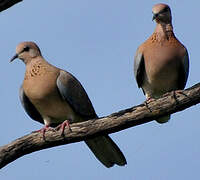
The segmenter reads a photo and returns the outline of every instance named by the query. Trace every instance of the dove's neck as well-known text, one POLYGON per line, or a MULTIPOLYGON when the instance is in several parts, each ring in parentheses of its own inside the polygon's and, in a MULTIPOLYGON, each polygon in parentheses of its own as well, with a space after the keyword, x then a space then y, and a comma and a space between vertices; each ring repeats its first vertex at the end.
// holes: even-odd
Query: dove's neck
POLYGON ((50 68, 54 66, 51 65, 45 60, 40 56, 38 56, 38 57, 30 59, 27 59, 27 61, 24 60, 24 62, 26 65, 26 73, 25 73, 26 75, 24 76, 29 77, 29 76, 32 77, 39 75, 44 74, 48 71, 46 70, 48 66, 48 69, 52 69, 50 68))
POLYGON ((21 60, 26 64, 24 65, 29 66, 34 64, 37 64, 39 62, 46 62, 43 58, 42 56, 38 56, 36 57, 28 57, 21 60))
POLYGON ((162 39, 165 38, 163 39, 168 39, 173 36, 174 36, 173 29, 173 27, 171 23, 165 24, 167 23, 157 23, 154 33, 156 33, 158 37, 158 38, 162 39))

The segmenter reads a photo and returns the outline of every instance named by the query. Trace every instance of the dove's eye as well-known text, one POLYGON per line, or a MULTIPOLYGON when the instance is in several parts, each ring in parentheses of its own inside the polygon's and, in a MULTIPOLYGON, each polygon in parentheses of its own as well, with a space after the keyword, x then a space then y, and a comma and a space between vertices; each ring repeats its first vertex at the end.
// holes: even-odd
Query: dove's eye
POLYGON ((24 51, 29 51, 30 48, 27 46, 25 48, 24 46, 24 51))

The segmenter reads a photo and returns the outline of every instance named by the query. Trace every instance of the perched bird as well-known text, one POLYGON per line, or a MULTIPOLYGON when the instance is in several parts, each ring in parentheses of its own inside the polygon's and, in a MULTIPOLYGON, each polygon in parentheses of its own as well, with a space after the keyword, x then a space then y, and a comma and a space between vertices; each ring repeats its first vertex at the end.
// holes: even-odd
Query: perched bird
MULTIPOLYGON (((142 44, 138 48, 134 60, 134 75, 137 81, 138 87, 141 87, 147 99, 147 103, 151 98, 158 98, 164 94, 171 91, 180 90, 184 89, 188 77, 189 71, 189 59, 187 50, 184 46, 175 36, 173 31, 171 11, 169 6, 165 4, 156 4, 153 8, 153 18, 156 22, 156 26, 155 30, 151 36, 142 44)), ((155 120, 160 123, 165 123, 170 119, 170 115, 159 118, 160 119, 155 120)))
MULTIPOLYGON (((16 55, 10 60, 12 61, 17 58, 21 59, 26 65, 26 70, 24 80, 22 85, 20 89, 20 99, 23 106, 25 110, 32 119, 44 124, 46 125, 40 130, 44 136, 45 131, 62 123, 61 127, 64 128, 69 122, 81 122, 90 119, 98 118, 96 114, 91 102, 86 92, 78 80, 71 74, 50 64, 43 58, 40 50, 38 46, 33 42, 22 42, 17 46, 16 51, 16 55)), ((102 135, 85 141, 88 146, 95 155, 99 161, 103 163, 107 167, 111 167, 115 164, 122 166, 126 164, 126 160, 123 154, 118 147, 112 140, 108 135, 102 135)))

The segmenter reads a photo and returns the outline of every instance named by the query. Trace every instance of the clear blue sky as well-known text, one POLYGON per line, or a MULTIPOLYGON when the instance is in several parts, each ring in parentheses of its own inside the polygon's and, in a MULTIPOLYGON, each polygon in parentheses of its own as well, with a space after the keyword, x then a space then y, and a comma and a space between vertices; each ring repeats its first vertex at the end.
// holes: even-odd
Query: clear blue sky
MULTIPOLYGON (((155 27, 155 22, 152 22, 152 6, 161 1, 130 0, 119 1, 113 0, 78 0, 74 1, 58 0, 60 2, 43 0, 26 0, 0 14, 0 32, 1 36, 0 43, 0 54, 1 110, 0 145, 6 144, 13 140, 42 127, 42 125, 30 119, 21 106, 18 95, 19 88, 24 76, 25 66, 21 61, 16 61, 10 64, 9 59, 14 55, 16 45, 22 41, 35 41, 41 49, 43 55, 49 62, 74 74, 80 81, 85 88, 99 116, 105 116, 117 111, 142 103, 145 99, 140 89, 138 89, 133 75, 133 58, 137 47, 150 36, 155 27)), ((115 167, 108 169, 99 163, 83 142, 47 149, 27 155, 13 162, 0 170, 0 180, 39 179, 57 179, 61 180, 72 179, 103 180, 101 179, 130 180, 138 179, 145 180, 158 180, 179 179, 183 180, 200 178, 199 170, 200 164, 200 136, 199 105, 173 115, 170 122, 163 125, 153 122, 125 130, 111 135, 125 155, 128 163, 125 167, 115 167)), ((180 1, 162 1, 170 5, 172 10, 174 30, 180 41, 187 47, 190 57, 190 71, 187 88, 198 82, 200 64, 198 54, 199 50, 199 34, 200 30, 199 19, 199 13, 200 1, 194 1, 182 0, 180 1)))

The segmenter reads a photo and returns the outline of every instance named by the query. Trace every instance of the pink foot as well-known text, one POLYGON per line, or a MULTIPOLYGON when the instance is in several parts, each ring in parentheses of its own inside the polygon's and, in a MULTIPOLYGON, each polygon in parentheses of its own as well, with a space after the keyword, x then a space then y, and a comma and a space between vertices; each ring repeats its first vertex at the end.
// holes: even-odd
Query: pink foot
POLYGON ((155 99, 151 97, 149 97, 146 99, 146 103, 149 103, 153 101, 155 99))
POLYGON ((56 131, 48 125, 45 125, 44 127, 38 130, 32 132, 35 133, 42 133, 43 139, 45 139, 45 132, 49 130, 51 130, 56 131))
POLYGON ((175 90, 177 91, 173 91, 173 97, 175 100, 177 105, 179 102, 177 97, 178 93, 180 95, 186 96, 184 97, 190 98, 185 94, 184 94, 183 90, 175 90))
POLYGON ((184 94, 183 90, 177 90, 173 92, 181 95, 182 95, 186 97, 189 97, 185 94, 184 94))
POLYGON ((152 112, 152 111, 149 106, 148 104, 154 100, 155 99, 151 97, 147 97, 146 101, 144 103, 147 109, 151 112, 152 112))
POLYGON ((68 127, 69 130, 72 131, 70 127, 70 121, 69 120, 65 120, 63 123, 56 127, 56 129, 60 130, 61 128, 61 135, 65 135, 64 134, 65 127, 68 127))

